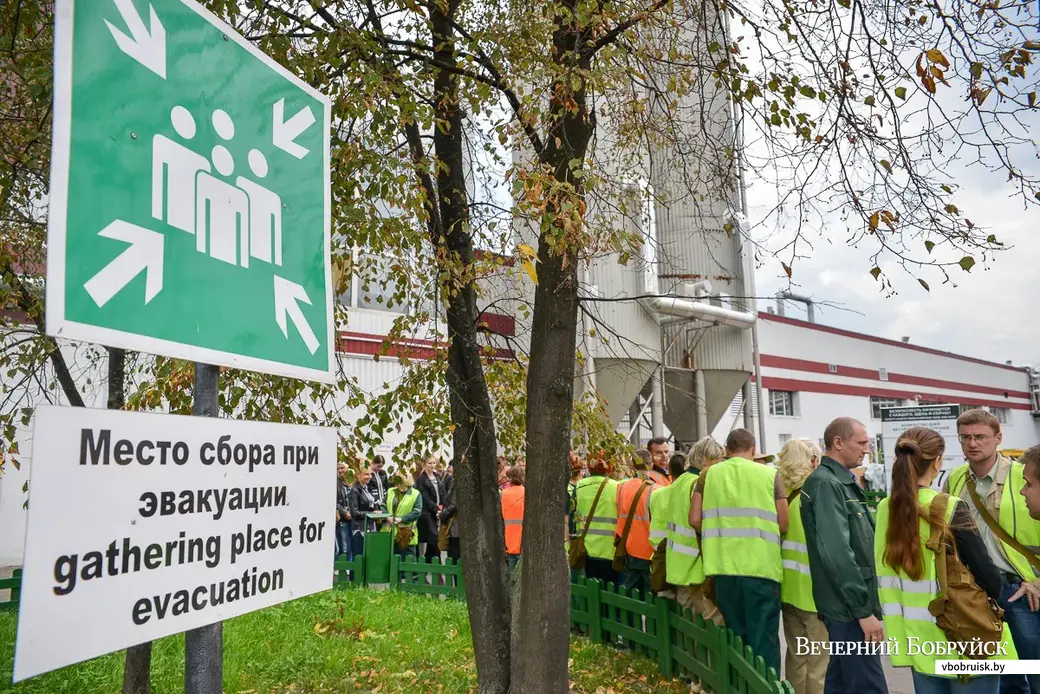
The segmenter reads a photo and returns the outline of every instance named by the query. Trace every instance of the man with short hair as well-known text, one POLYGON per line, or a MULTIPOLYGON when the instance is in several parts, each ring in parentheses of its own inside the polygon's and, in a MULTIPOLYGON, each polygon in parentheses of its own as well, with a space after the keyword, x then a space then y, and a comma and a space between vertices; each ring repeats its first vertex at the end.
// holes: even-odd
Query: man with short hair
POLYGON ((651 467, 649 472, 649 476, 658 487, 667 487, 672 481, 668 473, 668 464, 670 453, 670 445, 667 438, 659 437, 649 441, 647 448, 651 457, 651 467))
MULTIPOLYGON (((1027 450, 1019 462, 1023 465, 1024 485, 1021 491, 1030 515, 1032 519, 1040 521, 1040 444, 1027 450)), ((1040 607, 1040 579, 1036 579, 1029 582, 1024 582, 1014 596, 1010 597, 1009 602, 1016 602, 1025 595, 1030 611, 1037 611, 1040 607)))
POLYGON ((776 468, 754 462, 756 443, 753 433, 745 429, 734 429, 727 438, 725 448, 727 459, 712 466, 698 476, 689 515, 689 524, 701 532, 704 574, 714 579, 716 601, 727 626, 777 673, 781 673, 779 634, 782 571, 781 535, 787 531, 788 515, 787 495, 776 468))
MULTIPOLYGON (((967 462, 952 471, 945 481, 943 491, 964 500, 975 521, 988 553, 1005 580, 1000 602, 1020 660, 1040 660, 1040 614, 1035 610, 1036 600, 1011 600, 1013 596, 1031 593, 1030 583, 1038 576, 1028 558, 1040 551, 1040 526, 1030 516, 1028 507, 1022 498, 1025 487, 1024 466, 1020 463, 1013 463, 998 452, 1002 439, 1000 423, 989 411, 973 408, 962 413, 957 421, 958 439, 967 462), (1001 538, 1002 533, 1015 541, 1010 543, 1001 538)), ((1000 678, 1001 694, 1040 692, 1040 674, 1023 675, 1005 675, 1000 678)))
MULTIPOLYGON (((870 447, 870 437, 862 423, 850 417, 840 417, 829 424, 824 431, 825 456, 803 485, 800 502, 807 549, 814 602, 832 642, 857 642, 880 643, 884 638, 874 559, 874 519, 853 469, 860 466, 870 447)), ((828 694, 885 694, 888 690, 879 654, 864 655, 854 654, 830 653, 824 692, 828 694)))
POLYGON ((384 469, 385 463, 385 458, 381 455, 376 455, 372 460, 370 464, 369 471, 373 474, 368 484, 368 488, 370 492, 376 500, 377 506, 385 511, 386 507, 387 491, 389 486, 387 473, 384 469))

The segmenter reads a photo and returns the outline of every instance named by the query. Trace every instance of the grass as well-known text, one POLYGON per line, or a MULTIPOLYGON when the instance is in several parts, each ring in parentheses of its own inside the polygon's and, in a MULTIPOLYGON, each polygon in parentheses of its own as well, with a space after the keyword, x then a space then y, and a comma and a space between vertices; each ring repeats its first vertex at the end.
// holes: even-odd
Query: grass
MULTIPOLYGON (((331 591, 245 615, 225 623, 224 691, 230 694, 365 692, 475 692, 476 678, 471 638, 465 604, 383 591, 349 589, 331 591)), ((688 685, 659 676, 654 661, 572 636, 570 658, 571 685, 576 693, 665 693, 689 691, 688 685)), ((17 613, 0 613, 0 691, 16 694, 117 694, 121 691, 123 656, 121 651, 10 686, 17 613)), ((159 640, 153 646, 152 685, 154 694, 180 694, 183 690, 183 634, 159 640)))

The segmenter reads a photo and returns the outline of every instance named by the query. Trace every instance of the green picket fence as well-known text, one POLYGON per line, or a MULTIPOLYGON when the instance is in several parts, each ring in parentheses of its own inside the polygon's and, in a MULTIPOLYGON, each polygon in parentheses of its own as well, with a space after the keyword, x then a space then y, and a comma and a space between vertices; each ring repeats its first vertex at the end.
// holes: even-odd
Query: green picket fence
POLYGON ((5 600, 0 600, 0 611, 17 610, 20 596, 21 579, 22 569, 15 569, 11 578, 0 578, 0 591, 9 590, 9 598, 5 600))
POLYGON ((360 555, 349 561, 338 557, 334 562, 334 572, 333 587, 337 588, 351 585, 360 586, 365 584, 365 559, 364 555, 360 555))
MULTIPOLYGON (((705 621, 701 616, 679 607, 675 601, 650 594, 627 594, 623 588, 580 577, 571 586, 571 627, 594 640, 613 645, 622 645, 657 662, 660 672, 667 677, 678 676, 698 681, 711 692, 747 694, 795 694, 792 686, 785 681, 730 630, 705 621)), ((429 563, 422 560, 403 560, 395 555, 391 560, 391 589, 412 593, 465 599, 460 565, 449 560, 443 565, 435 559, 429 563)))

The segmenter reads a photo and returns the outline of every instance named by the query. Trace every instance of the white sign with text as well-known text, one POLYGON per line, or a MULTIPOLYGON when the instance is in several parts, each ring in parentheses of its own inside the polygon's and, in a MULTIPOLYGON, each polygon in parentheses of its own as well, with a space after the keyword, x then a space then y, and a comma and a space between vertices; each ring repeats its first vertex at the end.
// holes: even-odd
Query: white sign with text
POLYGON ((881 410, 882 432, 884 443, 886 482, 886 493, 891 490, 892 468, 895 461, 895 446, 899 436, 909 428, 919 426, 933 429, 943 437, 945 444, 943 467, 932 486, 936 489, 940 489, 945 479, 951 471, 965 462, 958 439, 956 421, 960 413, 960 406, 955 404, 886 407, 881 410))
POLYGON ((13 681, 18 681, 77 662, 331 588, 338 432, 331 428, 80 408, 43 406, 35 414, 29 508, 13 681))

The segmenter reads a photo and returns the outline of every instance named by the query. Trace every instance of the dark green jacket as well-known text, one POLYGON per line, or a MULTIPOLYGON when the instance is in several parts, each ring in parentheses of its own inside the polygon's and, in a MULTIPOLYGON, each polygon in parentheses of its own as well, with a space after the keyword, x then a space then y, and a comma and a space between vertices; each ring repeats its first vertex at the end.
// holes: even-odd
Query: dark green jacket
POLYGON ((874 519, 866 502, 864 493, 849 470, 835 460, 825 456, 818 467, 807 479, 802 489, 801 515, 805 531, 815 604, 820 615, 831 620, 849 622, 873 615, 881 619, 874 560, 874 519))

